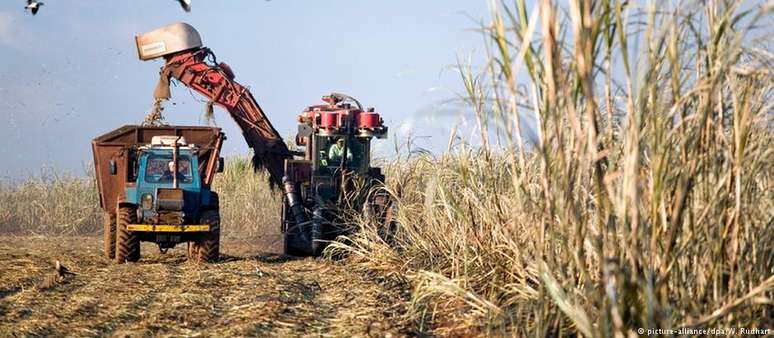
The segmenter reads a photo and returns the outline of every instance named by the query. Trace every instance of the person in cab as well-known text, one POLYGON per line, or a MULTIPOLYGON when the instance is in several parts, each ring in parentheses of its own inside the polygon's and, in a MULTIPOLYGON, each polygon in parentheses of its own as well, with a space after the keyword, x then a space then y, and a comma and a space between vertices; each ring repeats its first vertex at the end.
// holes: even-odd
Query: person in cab
MULTIPOLYGON (((329 161, 336 163, 340 163, 343 155, 344 149, 344 145, 345 141, 344 138, 339 138, 336 142, 330 146, 328 153, 328 157, 329 161)), ((353 157, 350 149, 347 149, 347 153, 346 155, 347 161, 352 161, 353 157)))

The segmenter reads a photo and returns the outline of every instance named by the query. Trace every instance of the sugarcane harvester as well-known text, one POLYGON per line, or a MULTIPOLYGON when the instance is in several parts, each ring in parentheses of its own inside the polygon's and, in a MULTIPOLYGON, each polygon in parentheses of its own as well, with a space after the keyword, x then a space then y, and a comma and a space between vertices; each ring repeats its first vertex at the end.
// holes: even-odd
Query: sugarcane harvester
POLYGON ((365 108, 355 99, 346 95, 334 93, 323 97, 324 104, 307 107, 298 117, 297 150, 291 151, 248 89, 235 81, 234 73, 228 65, 218 61, 211 50, 203 46, 200 36, 192 26, 184 23, 175 23, 135 37, 140 60, 150 60, 163 57, 165 63, 160 72, 160 78, 155 94, 157 101, 170 98, 169 84, 172 79, 208 98, 209 103, 223 107, 241 129, 245 140, 253 152, 253 165, 256 170, 263 169, 268 170, 270 185, 281 188, 283 199, 281 209, 281 230, 284 236, 284 249, 287 254, 303 256, 319 255, 328 241, 348 231, 341 215, 354 210, 387 219, 391 210, 386 192, 377 188, 385 181, 380 169, 371 167, 371 139, 386 137, 388 130, 379 114, 372 108, 365 108))

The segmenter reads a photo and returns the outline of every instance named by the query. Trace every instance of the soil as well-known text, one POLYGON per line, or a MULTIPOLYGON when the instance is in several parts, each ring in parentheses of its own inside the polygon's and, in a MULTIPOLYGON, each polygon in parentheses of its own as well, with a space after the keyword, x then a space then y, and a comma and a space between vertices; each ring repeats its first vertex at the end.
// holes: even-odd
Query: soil
POLYGON ((226 241, 221 244, 222 260, 212 264, 199 264, 187 261, 185 244, 163 254, 151 243, 142 243, 142 258, 138 263, 116 264, 102 256, 102 239, 97 237, 0 236, 0 336, 283 336, 412 336, 417 334, 405 318, 407 291, 338 261, 310 258, 298 259, 276 253, 276 240, 226 241), (54 268, 57 260, 75 274, 58 275, 54 268))

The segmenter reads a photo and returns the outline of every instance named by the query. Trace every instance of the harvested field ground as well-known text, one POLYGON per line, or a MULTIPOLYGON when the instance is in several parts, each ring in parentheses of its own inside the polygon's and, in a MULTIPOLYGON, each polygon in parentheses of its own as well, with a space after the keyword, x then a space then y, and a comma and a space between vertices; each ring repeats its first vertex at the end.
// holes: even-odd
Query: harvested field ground
POLYGON ((197 264, 186 261, 185 244, 162 255, 153 244, 143 243, 141 262, 134 264, 115 264, 101 256, 101 239, 96 237, 24 237, 0 236, 0 336, 159 336, 392 336, 413 335, 407 322, 402 319, 405 312, 404 291, 378 283, 366 274, 339 263, 320 259, 296 259, 275 254, 278 241, 250 242, 226 242, 222 244, 223 260, 215 264, 197 264), (54 260, 59 260, 77 275, 65 277, 64 281, 51 283, 54 260))

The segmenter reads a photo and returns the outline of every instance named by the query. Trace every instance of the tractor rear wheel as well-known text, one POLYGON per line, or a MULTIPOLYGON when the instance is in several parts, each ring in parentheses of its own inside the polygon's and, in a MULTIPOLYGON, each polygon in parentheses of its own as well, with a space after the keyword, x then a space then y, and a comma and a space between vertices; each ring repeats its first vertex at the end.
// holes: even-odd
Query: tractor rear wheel
POLYGON ((208 204, 210 208, 219 209, 219 196, 217 192, 210 192, 210 199, 209 204, 208 204))
POLYGON ((105 257, 109 259, 115 259, 116 237, 116 215, 109 212, 105 212, 103 216, 104 233, 103 236, 103 252, 105 257))
POLYGON ((216 262, 219 258, 220 226, 220 221, 219 210, 204 210, 200 219, 201 223, 210 225, 210 231, 202 235, 202 237, 195 243, 190 244, 189 249, 189 256, 196 258, 198 262, 216 262))
POLYGON ((140 257, 140 241, 138 235, 128 230, 127 225, 135 223, 136 217, 136 211, 134 207, 123 206, 118 208, 116 219, 116 233, 115 256, 116 263, 137 262, 140 257))

